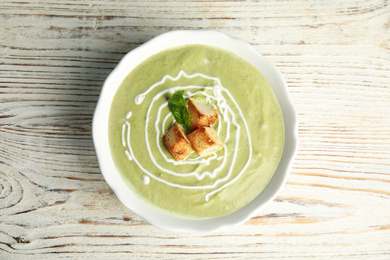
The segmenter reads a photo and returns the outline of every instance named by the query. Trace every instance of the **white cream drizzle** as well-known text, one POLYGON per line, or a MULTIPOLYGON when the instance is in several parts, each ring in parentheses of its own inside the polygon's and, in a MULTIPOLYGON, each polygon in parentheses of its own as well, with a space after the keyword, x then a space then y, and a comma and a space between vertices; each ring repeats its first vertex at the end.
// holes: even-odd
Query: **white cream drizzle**
POLYGON ((126 119, 122 126, 122 145, 127 148, 124 153, 129 160, 133 160, 136 164, 144 173, 142 177, 145 185, 149 184, 150 178, 170 186, 186 189, 203 189, 212 190, 205 195, 205 200, 208 201, 209 197, 217 193, 230 185, 240 178, 248 166, 252 156, 252 145, 248 126, 241 110, 230 92, 223 86, 218 78, 199 73, 187 75, 184 71, 180 71, 176 77, 166 75, 159 81, 150 86, 146 91, 137 95, 134 100, 135 104, 140 105, 148 94, 167 80, 176 81, 183 77, 190 79, 197 77, 201 77, 208 80, 213 80, 214 86, 199 86, 195 85, 177 86, 167 89, 162 90, 152 97, 152 100, 147 111, 145 126, 145 142, 148 153, 153 164, 161 172, 182 178, 193 176, 200 180, 207 176, 215 179, 217 173, 228 167, 227 174, 207 185, 183 185, 178 183, 174 183, 157 176, 142 166, 136 158, 132 149, 130 139, 130 127, 131 129, 130 119, 133 111, 129 111, 126 115, 126 119), (154 124, 155 134, 155 143, 161 156, 165 161, 174 165, 201 164, 209 165, 211 161, 218 161, 220 164, 211 171, 206 171, 199 173, 194 171, 188 172, 178 172, 167 169, 159 165, 152 152, 149 140, 149 132, 147 131, 151 117, 151 112, 155 102, 168 92, 173 93, 178 90, 182 90, 186 90, 185 95, 186 98, 201 94, 205 96, 208 102, 214 100, 217 104, 221 117, 217 131, 219 135, 222 130, 222 124, 226 125, 226 135, 224 140, 225 144, 230 143, 234 143, 234 148, 230 148, 232 155, 231 159, 227 145, 224 145, 223 154, 219 156, 216 152, 211 156, 207 158, 198 157, 181 161, 177 161, 166 156, 160 144, 161 139, 168 121, 174 119, 170 112, 162 118, 162 110, 168 106, 168 102, 164 101, 159 106, 154 124), (241 139, 240 136, 241 127, 244 127, 246 133, 248 144, 248 158, 245 164, 233 178, 229 180, 234 173, 233 172, 241 139), (237 116, 241 118, 243 126, 241 126, 236 119, 236 115, 232 108, 229 106, 224 94, 229 98, 238 112, 237 116), (233 125, 235 134, 231 140, 230 132, 233 125), (205 90, 213 93, 213 95, 206 93, 205 90))
POLYGON ((143 175, 142 178, 144 184, 147 185, 150 183, 150 177, 147 175, 143 175))

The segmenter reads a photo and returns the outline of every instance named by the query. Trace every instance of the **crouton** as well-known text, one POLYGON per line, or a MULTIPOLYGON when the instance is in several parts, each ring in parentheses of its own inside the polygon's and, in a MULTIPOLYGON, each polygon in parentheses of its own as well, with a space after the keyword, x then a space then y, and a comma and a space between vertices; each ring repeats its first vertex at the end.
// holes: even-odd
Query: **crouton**
POLYGON ((169 151, 176 160, 183 160, 187 158, 193 151, 192 145, 191 144, 183 130, 182 126, 175 122, 171 128, 164 134, 163 139, 164 142, 169 151))
POLYGON ((201 127, 203 128, 199 128, 188 135, 188 138, 192 144, 193 148, 200 156, 204 157, 222 148, 223 148, 224 144, 223 143, 218 136, 216 131, 213 128, 209 127, 201 127))
POLYGON ((190 98, 187 102, 189 112, 191 120, 192 130, 203 127, 208 127, 215 123, 215 122, 218 117, 218 113, 216 108, 210 105, 201 103, 194 100, 190 98))

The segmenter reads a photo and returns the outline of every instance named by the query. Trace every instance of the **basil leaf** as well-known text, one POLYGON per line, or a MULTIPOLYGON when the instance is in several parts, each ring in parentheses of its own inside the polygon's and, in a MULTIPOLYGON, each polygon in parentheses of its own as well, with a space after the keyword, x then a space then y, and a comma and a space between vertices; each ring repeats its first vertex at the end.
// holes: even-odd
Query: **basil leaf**
POLYGON ((176 109, 178 110, 173 110, 172 113, 177 123, 178 123, 184 126, 184 123, 182 119, 182 114, 181 109, 176 109))
POLYGON ((191 128, 191 120, 190 115, 188 111, 187 107, 185 107, 185 111, 182 112, 182 116, 183 122, 186 127, 184 127, 188 130, 192 129, 191 128))
POLYGON ((185 91, 181 90, 174 93, 168 102, 169 107, 177 123, 178 123, 183 126, 188 131, 191 127, 191 122, 190 117, 186 103, 184 98, 183 95, 185 91))

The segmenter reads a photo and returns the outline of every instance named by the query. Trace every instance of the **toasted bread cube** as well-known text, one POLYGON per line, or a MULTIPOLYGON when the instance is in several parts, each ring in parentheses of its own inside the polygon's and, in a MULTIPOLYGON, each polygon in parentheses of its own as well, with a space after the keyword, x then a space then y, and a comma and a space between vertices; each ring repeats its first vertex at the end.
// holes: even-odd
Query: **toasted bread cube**
POLYGON ((192 145, 194 149, 200 156, 204 157, 222 148, 223 148, 224 144, 223 143, 218 136, 217 132, 211 127, 201 127, 203 128, 199 128, 188 135, 188 138, 192 144, 192 145))
POLYGON ((187 158, 193 151, 192 145, 191 144, 183 130, 182 126, 175 122, 171 128, 164 134, 163 139, 164 142, 169 151, 176 160, 183 160, 187 158))
POLYGON ((203 127, 208 127, 215 123, 215 122, 218 117, 218 113, 216 108, 210 105, 199 102, 196 101, 190 98, 187 102, 188 108, 189 113, 191 118, 192 129, 195 129, 203 127))

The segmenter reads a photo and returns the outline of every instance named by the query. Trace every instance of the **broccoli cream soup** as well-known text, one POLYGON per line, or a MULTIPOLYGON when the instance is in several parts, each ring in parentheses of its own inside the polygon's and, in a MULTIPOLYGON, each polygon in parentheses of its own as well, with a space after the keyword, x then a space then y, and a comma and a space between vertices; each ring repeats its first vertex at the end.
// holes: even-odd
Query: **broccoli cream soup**
POLYGON ((256 68, 238 56, 225 50, 205 45, 184 45, 159 52, 144 61, 128 74, 116 93, 111 106, 109 120, 109 140, 111 152, 115 165, 129 188, 149 205, 169 214, 185 218, 200 219, 218 217, 228 214, 246 205, 264 189, 276 170, 282 154, 284 145, 284 127, 282 113, 276 98, 268 82, 256 68), (218 109, 218 118, 213 127, 224 144, 223 148, 205 158, 201 157, 195 152, 183 161, 176 161, 169 152, 161 138, 174 122, 174 118, 168 106, 168 101, 175 91, 184 90, 184 97, 208 103, 218 109))

